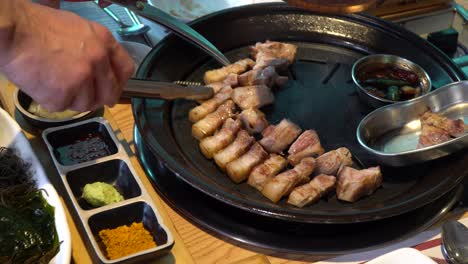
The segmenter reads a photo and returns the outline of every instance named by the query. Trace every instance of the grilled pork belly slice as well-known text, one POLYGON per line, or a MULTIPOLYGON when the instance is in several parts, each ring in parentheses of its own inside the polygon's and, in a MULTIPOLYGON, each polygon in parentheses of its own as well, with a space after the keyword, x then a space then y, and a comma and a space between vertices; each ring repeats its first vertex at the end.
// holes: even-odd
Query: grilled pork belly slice
POLYGON ((303 207, 307 205, 311 204, 317 201, 322 197, 335 188, 336 182, 336 178, 337 177, 323 174, 320 174, 312 179, 311 181, 303 185, 296 187, 290 194, 288 199, 288 203, 298 207, 303 207))
POLYGON ((345 166, 340 172, 338 176, 338 180, 336 194, 337 192, 337 198, 344 201, 352 202, 356 201, 364 196, 372 194, 375 190, 381 186, 383 180, 381 171, 379 166, 361 170, 357 170, 353 168, 345 166))
POLYGON ((234 116, 236 107, 232 100, 228 100, 221 105, 213 112, 207 115, 202 119, 192 125, 192 134, 196 139, 200 140, 203 138, 214 134, 214 133, 223 123, 227 118, 234 116))
POLYGON ((233 142, 235 138, 237 133, 241 128, 242 125, 239 119, 235 120, 228 118, 224 123, 222 127, 215 135, 202 139, 199 144, 201 151, 206 158, 211 159, 213 155, 233 142))
POLYGON ((204 79, 205 84, 220 82, 224 81, 229 74, 232 73, 236 74, 240 74, 246 71, 251 68, 255 65, 254 61, 248 58, 247 59, 243 59, 236 62, 218 69, 212 70, 205 72, 204 79))
POLYGON ((243 155, 237 159, 230 162, 226 165, 226 169, 227 173, 233 182, 239 183, 247 179, 248 176, 254 167, 260 163, 268 157, 268 153, 262 148, 260 144, 254 143, 249 150, 243 155))
POLYGON ((337 175, 339 169, 344 166, 348 166, 352 165, 352 155, 348 148, 343 147, 335 150, 330 151, 322 155, 317 158, 317 163, 316 174, 337 175))
POLYGON ((230 162, 238 158, 244 154, 249 148, 251 144, 255 141, 253 137, 248 134, 245 130, 240 130, 237 134, 236 139, 230 144, 225 148, 218 152, 213 156, 215 161, 219 168, 225 171, 226 169, 226 165, 230 162))
POLYGON ((221 82, 215 82, 217 83, 212 83, 205 86, 211 87, 213 89, 213 93, 216 94, 222 89, 222 88, 228 86, 225 83, 221 82))
POLYGON ((450 140, 451 138, 449 134, 446 130, 436 127, 430 124, 422 124, 422 128, 418 143, 417 148, 422 148, 442 143, 450 140))
POLYGON ((256 64, 253 69, 262 69, 268 67, 274 67, 276 71, 283 74, 287 72, 289 64, 288 60, 283 58, 278 58, 267 56, 263 56, 256 64))
POLYGON ((319 137, 315 130, 307 130, 302 133, 290 147, 288 151, 289 155, 288 160, 291 165, 295 165, 299 163, 303 158, 308 157, 312 157, 316 158, 324 153, 324 150, 320 142, 319 137))
POLYGON ((229 74, 227 78, 224 81, 220 82, 211 83, 206 85, 207 87, 211 87, 213 90, 214 95, 215 95, 220 92, 223 88, 228 87, 233 88, 238 86, 237 76, 239 76, 236 74, 229 74))
POLYGON ((286 159, 279 155, 275 154, 271 154, 269 158, 262 163, 253 168, 249 176, 248 180, 248 184, 253 187, 260 191, 262 191, 264 185, 267 181, 275 176, 288 165, 286 159))
POLYGON ((234 88, 235 87, 239 86, 239 81, 238 79, 239 75, 234 73, 229 73, 225 79, 224 79, 223 83, 226 85, 228 85, 234 88))
POLYGON ((250 108, 242 111, 240 115, 239 114, 239 118, 244 126, 244 127, 250 134, 259 133, 261 132, 269 125, 264 113, 259 110, 255 108, 250 108))
POLYGON ((310 176, 314 170, 316 162, 314 158, 309 157, 304 159, 292 169, 286 171, 267 181, 264 186, 262 190, 262 194, 275 203, 279 201, 282 197, 289 194, 297 185, 302 184, 308 181, 310 176))
POLYGON ((311 181, 311 185, 315 185, 315 186, 320 192, 322 197, 334 189, 335 189, 337 180, 335 176, 329 175, 321 174, 314 177, 311 181))
POLYGON ((301 132, 301 128, 287 119, 283 119, 280 123, 273 127, 267 127, 268 131, 263 133, 263 137, 260 141, 260 143, 268 152, 273 153, 280 153, 285 149, 298 137, 301 132))
POLYGON ((238 76, 239 85, 242 86, 261 85, 261 84, 265 85, 269 87, 277 86, 281 86, 288 81, 288 77, 278 75, 274 67, 273 66, 269 66, 264 69, 258 68, 260 69, 251 70, 242 74, 238 76))
POLYGON ((270 125, 268 126, 263 130, 261 134, 262 134, 263 137, 266 137, 271 134, 272 131, 273 133, 275 126, 276 125, 270 125))
POLYGON ((421 125, 430 125, 446 131, 450 136, 455 137, 459 136, 463 134, 465 129, 465 125, 462 119, 453 120, 443 116, 443 115, 431 112, 432 111, 427 111, 420 117, 421 125))
POLYGON ((216 82, 205 85, 212 88, 214 92, 214 94, 216 94, 223 88, 227 86, 233 88, 238 86, 238 75, 233 73, 229 74, 228 74, 226 78, 221 82, 216 82))
POLYGON ((291 44, 272 41, 267 41, 264 43, 258 43, 253 47, 251 49, 251 54, 256 60, 256 64, 254 69, 263 68, 273 65, 271 64, 276 60, 274 64, 278 65, 284 65, 284 62, 278 64, 278 59, 286 60, 286 64, 292 64, 295 58, 297 51, 297 46, 291 44))
POLYGON ((256 108, 260 108, 265 105, 272 104, 274 100, 274 96, 270 88, 264 85, 257 85, 255 86, 249 86, 239 87, 234 90, 231 97, 234 102, 242 109, 256 108))
POLYGON ((196 122, 200 120, 210 113, 214 111, 223 103, 229 99, 230 99, 233 90, 230 86, 226 86, 223 88, 216 94, 210 99, 205 101, 196 107, 189 111, 189 120, 192 122, 196 122))

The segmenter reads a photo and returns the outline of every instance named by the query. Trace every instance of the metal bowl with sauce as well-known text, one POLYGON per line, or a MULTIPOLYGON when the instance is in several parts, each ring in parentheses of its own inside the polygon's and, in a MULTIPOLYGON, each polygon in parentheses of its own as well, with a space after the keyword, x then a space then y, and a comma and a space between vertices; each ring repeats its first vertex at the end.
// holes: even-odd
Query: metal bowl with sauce
POLYGON ((352 68, 352 78, 357 87, 358 94, 361 100, 372 107, 377 108, 390 104, 403 101, 408 101, 417 98, 430 92, 432 88, 432 85, 430 77, 424 69, 415 63, 404 58, 398 56, 386 54, 375 54, 373 55, 366 56, 356 61, 352 68), (389 67, 413 73, 419 78, 418 86, 421 90, 420 93, 412 98, 399 100, 392 100, 378 95, 367 90, 362 83, 361 77, 365 71, 370 71, 374 69, 385 68, 385 67, 389 68, 389 67))

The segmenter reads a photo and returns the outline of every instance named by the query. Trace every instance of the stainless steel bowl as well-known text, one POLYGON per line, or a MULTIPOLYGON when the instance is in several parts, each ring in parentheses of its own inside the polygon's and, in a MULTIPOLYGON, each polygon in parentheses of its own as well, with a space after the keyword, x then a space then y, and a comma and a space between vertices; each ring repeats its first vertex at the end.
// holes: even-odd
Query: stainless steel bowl
POLYGON ((88 111, 80 113, 70 118, 64 119, 51 119, 45 118, 35 115, 31 113, 27 110, 32 102, 32 98, 23 92, 21 90, 17 89, 14 94, 14 103, 16 108, 21 115, 28 123, 34 127, 42 129, 64 125, 83 120, 91 116, 96 112, 92 111, 88 111))
POLYGON ((421 129, 420 116, 429 109, 435 112, 452 119, 463 119, 466 125, 468 118, 468 81, 462 81, 449 84, 438 89, 426 95, 410 101, 389 105, 375 110, 365 117, 360 123, 357 129, 357 137, 358 141, 363 148, 371 154, 382 164, 393 166, 404 166, 440 158, 448 155, 468 147, 468 133, 440 144, 418 149, 417 146, 421 129))
MULTIPOLYGON (((377 108, 390 104, 400 102, 387 99, 376 96, 370 93, 360 85, 359 81, 357 78, 358 73, 363 69, 368 67, 372 65, 390 65, 406 70, 413 72, 419 77, 420 81, 420 86, 422 90, 422 95, 429 93, 431 91, 432 87, 431 79, 424 69, 415 63, 403 58, 394 55, 382 54, 375 54, 366 56, 360 59, 355 62, 352 68, 352 78, 357 87, 357 91, 359 96, 364 102, 372 107, 377 108)), ((410 101, 416 99, 416 98, 405 101, 410 101)))

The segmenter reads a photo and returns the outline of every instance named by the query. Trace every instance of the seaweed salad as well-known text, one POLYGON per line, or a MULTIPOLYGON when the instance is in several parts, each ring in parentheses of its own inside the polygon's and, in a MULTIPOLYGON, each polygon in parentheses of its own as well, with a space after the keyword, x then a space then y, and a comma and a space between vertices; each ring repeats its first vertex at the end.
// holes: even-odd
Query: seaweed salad
POLYGON ((0 147, 0 263, 32 263, 47 264, 59 252, 59 244, 57 232, 55 227, 54 212, 54 207, 48 204, 43 195, 43 191, 38 189, 36 184, 31 175, 30 166, 14 153, 11 149, 0 147))

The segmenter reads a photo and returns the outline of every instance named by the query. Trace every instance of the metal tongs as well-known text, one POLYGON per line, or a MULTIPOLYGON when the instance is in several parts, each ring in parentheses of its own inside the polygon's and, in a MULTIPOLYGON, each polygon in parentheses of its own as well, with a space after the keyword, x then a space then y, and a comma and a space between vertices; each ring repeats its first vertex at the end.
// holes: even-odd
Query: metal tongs
POLYGON ((133 11, 139 15, 153 21, 166 27, 178 35, 196 45, 224 66, 230 64, 230 62, 213 44, 200 34, 189 26, 166 13, 150 5, 146 1, 128 0, 105 0, 107 1, 124 7, 133 11))
POLYGON ((122 97, 136 98, 140 98, 163 99, 170 100, 182 98, 190 100, 199 100, 208 99, 212 97, 214 93, 212 88, 210 87, 198 85, 196 83, 182 82, 171 83, 167 82, 161 82, 150 80, 135 79, 131 78, 128 82, 122 93, 122 97))

